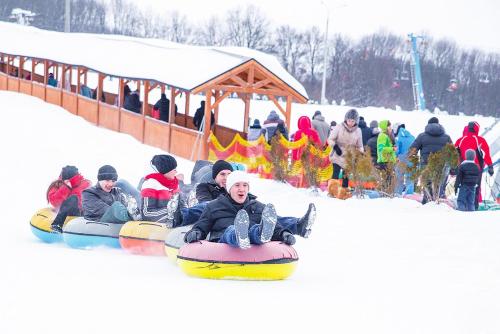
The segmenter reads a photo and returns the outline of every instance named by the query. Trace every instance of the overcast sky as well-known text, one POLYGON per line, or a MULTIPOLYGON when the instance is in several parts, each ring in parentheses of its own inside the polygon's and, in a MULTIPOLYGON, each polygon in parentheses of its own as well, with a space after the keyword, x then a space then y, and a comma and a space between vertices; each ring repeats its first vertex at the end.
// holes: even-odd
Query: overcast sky
MULTIPOLYGON (((487 51, 493 51, 500 52, 500 0, 415 0, 411 1, 403 0, 323 0, 330 12, 330 33, 337 32, 355 37, 371 33, 383 28, 398 34, 405 35, 409 32, 420 32, 425 31, 435 37, 448 37, 465 47, 477 47, 487 51), (344 3, 345 7, 337 8, 344 3)), ((300 28, 317 25, 324 31, 326 16, 326 9, 321 0, 214 0, 210 1, 202 0, 183 0, 179 1, 165 0, 141 0, 132 2, 144 8, 151 7, 155 12, 160 13, 170 10, 175 10, 187 15, 191 22, 203 21, 214 15, 223 16, 227 9, 245 5, 251 3, 260 8, 274 24, 288 24, 300 28)))

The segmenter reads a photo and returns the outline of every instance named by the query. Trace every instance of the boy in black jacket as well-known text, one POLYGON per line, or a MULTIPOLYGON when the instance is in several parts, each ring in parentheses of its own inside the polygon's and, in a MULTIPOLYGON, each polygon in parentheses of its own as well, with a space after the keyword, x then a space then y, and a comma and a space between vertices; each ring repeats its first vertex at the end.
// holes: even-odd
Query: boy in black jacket
POLYGON ((459 190, 457 202, 459 211, 475 211, 475 195, 476 187, 479 186, 480 175, 480 171, 478 167, 475 163, 475 151, 471 149, 468 149, 465 154, 466 159, 459 166, 455 183, 455 194, 459 190))
POLYGON ((205 239, 209 233, 210 241, 224 243, 244 249, 249 248, 251 244, 259 245, 274 240, 283 242, 291 246, 295 243, 295 239, 291 232, 277 224, 277 216, 273 204, 266 205, 257 201, 255 197, 249 193, 249 176, 243 171, 234 171, 228 177, 226 185, 229 193, 220 195, 217 199, 209 202, 201 217, 191 230, 186 233, 184 241, 190 243, 205 239))

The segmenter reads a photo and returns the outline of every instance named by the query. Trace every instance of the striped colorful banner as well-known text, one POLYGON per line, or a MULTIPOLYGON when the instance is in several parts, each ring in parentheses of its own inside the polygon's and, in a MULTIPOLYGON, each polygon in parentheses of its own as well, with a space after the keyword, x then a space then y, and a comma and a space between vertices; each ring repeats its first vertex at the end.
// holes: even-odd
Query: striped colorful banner
MULTIPOLYGON (((254 141, 248 141, 244 139, 237 133, 232 141, 227 147, 223 147, 219 142, 215 136, 211 134, 209 140, 209 153, 208 160, 213 161, 221 159, 231 162, 241 163, 245 165, 249 173, 259 174, 260 177, 271 179, 273 174, 273 167, 271 153, 271 146, 268 144, 263 135, 254 141)), ((298 149, 302 150, 307 146, 308 142, 307 137, 302 137, 299 141, 291 142, 281 136, 280 143, 284 149, 288 150, 289 162, 289 183, 298 187, 305 185, 305 175, 303 165, 301 160, 293 160, 291 152, 298 149)), ((333 171, 329 157, 331 150, 330 146, 325 151, 312 146, 311 153, 315 156, 314 160, 319 161, 318 171, 319 180, 324 186, 331 177, 333 171)))

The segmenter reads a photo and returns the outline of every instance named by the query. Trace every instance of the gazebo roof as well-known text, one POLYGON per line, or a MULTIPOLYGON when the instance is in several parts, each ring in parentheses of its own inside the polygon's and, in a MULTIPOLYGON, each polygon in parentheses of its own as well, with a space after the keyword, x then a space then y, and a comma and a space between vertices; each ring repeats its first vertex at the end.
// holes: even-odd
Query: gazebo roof
POLYGON ((236 47, 209 47, 191 46, 155 39, 136 38, 124 36, 75 33, 70 34, 50 31, 8 23, 0 22, 0 52, 9 54, 49 60, 70 65, 82 66, 108 75, 132 79, 153 80, 187 91, 192 91, 235 69, 251 62, 262 66, 266 75, 272 76, 273 80, 282 82, 285 89, 289 89, 295 100, 305 102, 308 98, 306 91, 302 85, 282 67, 274 56, 246 48, 236 47))

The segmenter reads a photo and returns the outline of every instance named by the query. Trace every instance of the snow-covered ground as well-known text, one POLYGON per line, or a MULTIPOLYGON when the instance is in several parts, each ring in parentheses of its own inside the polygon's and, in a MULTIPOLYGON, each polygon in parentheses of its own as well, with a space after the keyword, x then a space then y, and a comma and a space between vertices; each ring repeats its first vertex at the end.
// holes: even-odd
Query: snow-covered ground
MULTIPOLYGON (((3 221, 0 241, 0 334, 30 333, 128 333, 179 332, 228 333, 282 332, 387 334, 416 333, 467 333, 496 334, 500 332, 500 214, 496 212, 461 213, 446 206, 422 205, 410 200, 390 199, 340 201, 272 181, 252 178, 251 189, 264 202, 274 202, 280 215, 303 215, 309 202, 315 202, 319 216, 310 239, 298 239, 296 246, 300 259, 296 272, 288 280, 275 282, 215 281, 187 277, 164 257, 132 256, 120 250, 100 249, 85 251, 71 249, 63 245, 42 244, 30 233, 29 220, 34 211, 47 205, 45 198, 46 188, 66 163, 78 166, 83 175, 95 182, 98 168, 104 164, 114 164, 120 176, 134 183, 150 169, 149 161, 159 150, 141 144, 129 136, 98 128, 60 108, 22 94, 0 91, 0 139, 1 147, 0 178, 3 221)), ((388 118, 395 122, 404 120, 414 135, 421 131, 430 115, 368 108, 360 111, 368 120, 388 118)), ((440 119, 455 140, 469 118, 442 115, 440 119)), ((344 109, 329 107, 324 109, 328 116, 340 120, 344 109)), ((188 177, 193 163, 178 158, 179 168, 188 177)), ((300 106, 294 118, 301 113, 313 113, 315 106, 300 106)), ((484 128, 492 119, 478 118, 484 128)))

